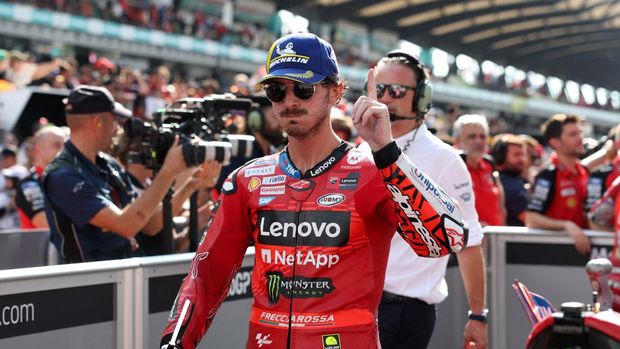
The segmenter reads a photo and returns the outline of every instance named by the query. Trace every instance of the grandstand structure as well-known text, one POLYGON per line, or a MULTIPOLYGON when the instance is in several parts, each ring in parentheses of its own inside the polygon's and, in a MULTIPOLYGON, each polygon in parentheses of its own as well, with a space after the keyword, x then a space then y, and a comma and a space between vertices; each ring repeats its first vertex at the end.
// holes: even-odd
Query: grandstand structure
MULTIPOLYGON (((183 23, 183 13, 201 13, 222 18, 228 28, 243 22, 272 33, 278 25, 275 15, 278 9, 288 9, 310 19, 309 29, 332 39, 342 65, 342 72, 349 81, 354 97, 361 92, 368 67, 385 52, 399 44, 401 38, 428 46, 420 51, 421 59, 432 68, 434 52, 441 52, 434 46, 466 54, 479 60, 493 59, 504 64, 516 61, 520 69, 530 69, 599 86, 613 87, 618 82, 606 70, 617 56, 619 47, 610 43, 587 51, 584 36, 598 38, 598 32, 577 35, 576 29, 568 29, 567 18, 571 18, 582 26, 589 25, 611 33, 617 33, 615 16, 619 5, 609 1, 589 0, 576 1, 560 0, 549 2, 522 0, 457 2, 421 0, 417 1, 326 1, 310 2, 238 0, 231 10, 232 1, 216 0, 202 1, 182 0, 177 20, 183 23), (572 43, 565 50, 573 50, 580 41, 570 41, 571 36, 582 41, 583 50, 570 54, 559 49, 557 39, 572 43), (520 53, 534 50, 532 45, 538 45, 540 54, 524 55, 520 53), (552 60, 544 58, 543 53, 562 54, 552 60), (606 9, 605 16, 601 16, 601 9, 606 9), (511 37, 516 45, 509 45, 511 37), (579 64, 589 60, 593 64, 579 64)), ((73 13, 35 7, 21 2, 0 2, 0 33, 5 46, 18 37, 28 47, 50 46, 85 57, 89 51, 99 52, 119 62, 144 69, 155 64, 173 65, 189 77, 217 75, 227 82, 238 72, 252 74, 261 68, 266 52, 263 42, 256 47, 238 38, 244 34, 219 37, 190 30, 189 24, 175 28, 124 21, 93 12, 90 17, 81 15, 78 8, 73 13)), ((439 105, 454 104, 493 115, 498 113, 522 119, 533 117, 543 118, 558 112, 581 114, 602 133, 620 118, 620 92, 603 88, 596 89, 598 102, 585 103, 582 92, 571 104, 562 90, 556 98, 550 98, 547 83, 534 87, 527 77, 509 84, 503 76, 488 85, 478 63, 478 80, 472 85, 458 75, 462 72, 451 62, 449 77, 434 77, 434 102, 439 105)), ((532 127, 539 123, 533 119, 532 127)))
POLYGON ((426 47, 438 47, 453 53, 464 53, 480 61, 488 59, 503 65, 518 65, 521 69, 532 70, 548 76, 556 76, 566 80, 570 79, 616 90, 620 89, 620 82, 607 69, 617 64, 620 57, 620 44, 617 39, 620 35, 620 2, 605 0, 487 0, 465 1, 439 0, 393 0, 383 1, 361 0, 326 0, 301 2, 290 0, 276 0, 278 7, 302 14, 313 20, 332 22, 343 19, 362 24, 370 31, 381 29, 396 33, 402 38, 426 47))

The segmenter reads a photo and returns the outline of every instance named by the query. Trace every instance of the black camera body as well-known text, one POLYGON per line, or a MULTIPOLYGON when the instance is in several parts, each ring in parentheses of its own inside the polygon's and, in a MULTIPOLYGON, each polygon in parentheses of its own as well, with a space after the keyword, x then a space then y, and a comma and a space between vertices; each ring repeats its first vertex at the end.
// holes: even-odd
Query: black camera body
POLYGON ((183 157, 188 167, 197 166, 207 161, 214 160, 226 165, 230 162, 230 157, 242 154, 251 154, 254 138, 250 136, 230 134, 230 126, 227 122, 230 116, 240 112, 246 114, 253 108, 252 99, 237 98, 233 95, 212 95, 202 98, 185 98, 177 100, 154 114, 153 122, 145 122, 134 117, 124 124, 124 133, 132 140, 128 156, 128 162, 142 164, 147 168, 157 170, 161 168, 167 153, 174 143, 177 136, 183 147, 183 157))

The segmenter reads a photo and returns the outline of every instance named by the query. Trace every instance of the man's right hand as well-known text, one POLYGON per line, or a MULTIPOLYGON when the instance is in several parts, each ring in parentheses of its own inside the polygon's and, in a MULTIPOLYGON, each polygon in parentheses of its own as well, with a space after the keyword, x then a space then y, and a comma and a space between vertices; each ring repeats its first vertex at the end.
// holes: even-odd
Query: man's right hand
POLYGON ((589 239, 581 228, 572 221, 565 221, 564 228, 573 241, 574 241, 576 250, 582 255, 586 255, 590 252, 591 244, 589 239))
POLYGON ((183 146, 184 145, 180 144, 179 136, 177 135, 174 142, 168 151, 165 158, 160 171, 174 176, 180 172, 185 170, 189 168, 184 159, 183 152, 183 146))

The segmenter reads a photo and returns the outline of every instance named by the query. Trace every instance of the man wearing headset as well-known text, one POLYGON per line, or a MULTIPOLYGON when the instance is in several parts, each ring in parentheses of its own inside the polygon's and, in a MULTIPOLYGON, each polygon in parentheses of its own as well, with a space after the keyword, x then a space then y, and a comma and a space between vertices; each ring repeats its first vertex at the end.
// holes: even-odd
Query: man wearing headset
MULTIPOLYGON (((424 118, 429 109, 432 91, 424 68, 417 59, 400 50, 390 52, 378 62, 374 69, 378 101, 387 105, 390 112, 392 134, 402 151, 409 156, 416 165, 444 189, 458 204, 462 212, 464 222, 469 225, 470 235, 467 247, 456 254, 470 307, 466 324, 464 334, 465 346, 474 341, 476 349, 487 348, 487 310, 485 306, 485 266, 481 247, 482 231, 475 208, 470 175, 456 151, 433 135, 424 123, 424 118)), ((436 305, 447 297, 447 285, 444 277, 449 257, 431 259, 420 258, 408 252, 408 246, 397 238, 392 238, 384 289, 379 310, 380 341, 383 349, 408 348, 425 348, 430 340, 436 317, 436 305)))
POLYGON ((505 198, 504 202, 506 213, 506 225, 511 226, 524 226, 525 212, 528 202, 528 192, 529 184, 521 176, 525 168, 526 160, 526 145, 522 138, 513 134, 502 134, 495 137, 493 143, 491 150, 491 154, 499 174, 499 179, 504 192, 505 198))

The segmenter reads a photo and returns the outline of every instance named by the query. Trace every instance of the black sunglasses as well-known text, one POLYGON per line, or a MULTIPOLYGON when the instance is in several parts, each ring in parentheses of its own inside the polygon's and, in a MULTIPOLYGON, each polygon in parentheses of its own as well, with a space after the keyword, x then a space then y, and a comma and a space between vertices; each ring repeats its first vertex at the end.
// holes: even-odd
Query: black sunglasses
MULTIPOLYGON (((287 86, 282 83, 275 82, 265 85, 264 90, 268 99, 275 103, 282 102, 285 98, 287 94, 287 86)), ((315 91, 315 84, 301 83, 295 82, 293 85, 293 93, 298 99, 306 100, 310 98, 314 95, 315 91)))
POLYGON ((397 84, 376 84, 377 98, 381 98, 385 94, 386 88, 391 98, 398 99, 403 98, 406 94, 408 90, 414 90, 417 88, 409 86, 397 84))

